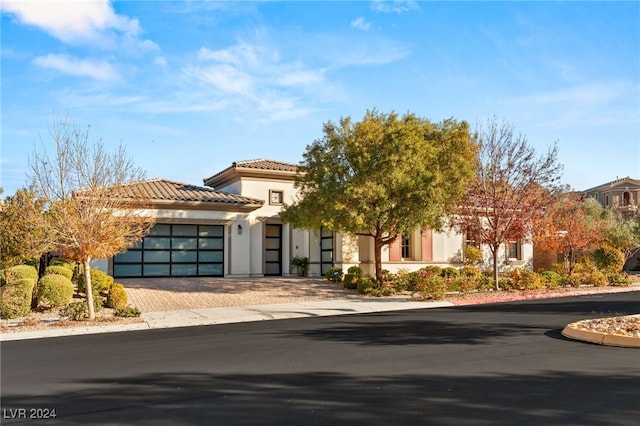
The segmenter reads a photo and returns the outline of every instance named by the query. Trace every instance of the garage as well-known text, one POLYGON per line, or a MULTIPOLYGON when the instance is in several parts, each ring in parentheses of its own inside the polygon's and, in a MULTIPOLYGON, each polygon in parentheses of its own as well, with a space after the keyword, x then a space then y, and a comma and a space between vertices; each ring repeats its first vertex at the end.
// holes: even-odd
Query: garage
POLYGON ((170 224, 160 224, 155 225, 144 239, 126 252, 113 257, 113 276, 117 278, 150 277, 201 277, 224 276, 224 225, 170 224))

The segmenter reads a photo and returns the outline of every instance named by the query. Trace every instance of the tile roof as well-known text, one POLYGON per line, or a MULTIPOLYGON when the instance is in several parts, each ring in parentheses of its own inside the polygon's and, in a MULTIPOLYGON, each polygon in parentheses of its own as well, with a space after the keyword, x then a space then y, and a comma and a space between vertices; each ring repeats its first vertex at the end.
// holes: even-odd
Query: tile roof
POLYGON ((264 159, 255 159, 253 160, 237 161, 232 163, 232 165, 208 178, 203 179, 204 185, 214 187, 222 187, 242 177, 262 177, 274 179, 278 179, 293 180, 299 168, 299 165, 288 163, 264 159))
POLYGON ((265 159, 256 159, 254 160, 247 160, 234 162, 232 165, 236 167, 248 168, 265 170, 286 171, 296 172, 298 169, 298 165, 282 162, 265 159))
POLYGON ((203 187, 161 179, 152 179, 143 181, 129 183, 123 187, 124 191, 121 196, 127 195, 148 197, 151 202, 186 202, 209 203, 218 203, 240 205, 259 205, 263 204, 263 200, 217 191, 211 188, 203 187))

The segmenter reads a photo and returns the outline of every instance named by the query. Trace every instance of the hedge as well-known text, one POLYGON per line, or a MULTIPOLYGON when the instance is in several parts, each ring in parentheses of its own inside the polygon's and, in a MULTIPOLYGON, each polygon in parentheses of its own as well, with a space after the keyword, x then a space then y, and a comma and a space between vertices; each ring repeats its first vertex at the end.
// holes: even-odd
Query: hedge
POLYGON ((0 288, 0 311, 3 318, 9 319, 27 315, 30 311, 31 307, 32 295, 35 284, 35 280, 30 278, 23 278, 6 284, 0 288))

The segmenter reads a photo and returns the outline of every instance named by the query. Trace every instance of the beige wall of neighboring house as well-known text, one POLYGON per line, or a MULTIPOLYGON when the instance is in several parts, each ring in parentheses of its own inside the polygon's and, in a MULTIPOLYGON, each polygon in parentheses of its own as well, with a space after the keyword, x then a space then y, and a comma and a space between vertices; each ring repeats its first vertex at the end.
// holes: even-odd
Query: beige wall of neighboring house
MULTIPOLYGON (((295 229, 280 220, 279 214, 284 203, 294 202, 296 195, 294 184, 297 165, 262 159, 235 162, 228 168, 203 180, 205 187, 160 180, 138 182, 135 187, 151 196, 153 208, 147 212, 155 217, 158 225, 142 244, 121 255, 100 263, 98 267, 118 277, 133 276, 194 276, 261 277, 267 275, 297 275, 290 262, 294 256, 307 257, 310 261, 307 272, 308 276, 322 276, 329 267, 336 266, 344 270, 353 265, 360 265, 367 275, 374 275, 373 241, 371 237, 334 233, 329 230, 313 230, 295 229)), ((400 269, 415 270, 427 265, 462 266, 465 238, 452 230, 440 232, 428 230, 417 230, 393 245, 385 247, 382 254, 383 268, 395 273, 400 269)), ((499 255, 500 267, 531 267, 533 252, 531 243, 518 244, 517 258, 507 259, 506 247, 499 255)), ((483 250, 486 267, 492 263, 490 255, 486 246, 483 250)))
POLYGON ((629 177, 625 177, 588 189, 582 192, 584 198, 588 197, 596 199, 605 208, 620 214, 625 217, 634 217, 638 212, 638 201, 640 198, 640 180, 633 179, 629 177))

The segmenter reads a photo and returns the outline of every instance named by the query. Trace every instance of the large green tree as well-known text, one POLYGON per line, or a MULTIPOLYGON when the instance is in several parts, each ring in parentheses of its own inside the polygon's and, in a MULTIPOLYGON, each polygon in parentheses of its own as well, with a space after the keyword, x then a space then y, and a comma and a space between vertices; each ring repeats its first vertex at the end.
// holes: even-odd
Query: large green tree
POLYGON ((348 116, 335 123, 330 121, 323 125, 324 136, 307 146, 295 184, 299 191, 299 198, 281 212, 281 218, 299 228, 316 229, 323 226, 335 231, 371 237, 374 241, 376 278, 382 283, 381 248, 397 239, 398 235, 420 228, 441 229, 445 223, 444 219, 451 214, 465 190, 468 180, 473 176, 477 147, 470 138, 468 123, 449 119, 435 123, 410 113, 400 116, 394 112, 386 114, 374 110, 368 111, 360 122, 354 122, 348 116))
POLYGON ((43 202, 37 198, 33 189, 20 188, 14 195, 6 197, 0 208, 0 263, 7 282, 9 278, 8 268, 23 261, 36 259, 52 248, 44 227, 42 223, 45 218, 43 214, 43 202))

